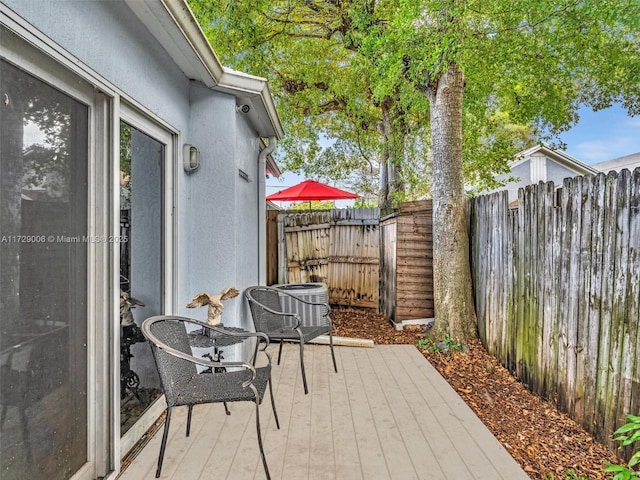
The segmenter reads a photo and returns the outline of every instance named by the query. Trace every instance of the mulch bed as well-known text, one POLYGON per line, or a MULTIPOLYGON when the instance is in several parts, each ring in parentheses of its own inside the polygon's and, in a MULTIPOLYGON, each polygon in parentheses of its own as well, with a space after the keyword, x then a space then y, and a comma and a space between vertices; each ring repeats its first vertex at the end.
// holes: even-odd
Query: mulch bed
MULTIPOLYGON (((479 341, 472 341, 469 346, 469 352, 446 351, 419 348, 422 353, 464 400, 532 479, 548 480, 575 479, 598 479, 611 478, 601 471, 606 461, 622 463, 611 451, 593 440, 591 436, 575 422, 555 409, 552 405, 529 391, 510 374, 495 358, 488 354, 479 341)), ((377 344, 411 344, 416 345, 417 341, 428 336, 418 327, 396 331, 384 317, 368 309, 343 308, 336 307, 332 311, 335 335, 371 339, 377 344)))

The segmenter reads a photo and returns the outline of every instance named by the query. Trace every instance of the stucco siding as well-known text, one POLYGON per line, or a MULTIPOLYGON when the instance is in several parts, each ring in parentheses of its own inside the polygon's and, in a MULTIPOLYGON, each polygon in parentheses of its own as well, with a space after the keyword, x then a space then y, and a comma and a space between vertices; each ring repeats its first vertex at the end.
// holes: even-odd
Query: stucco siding
POLYGON ((553 181, 556 186, 561 186, 565 178, 568 178, 583 175, 583 174, 567 168, 552 161, 553 160, 547 160, 547 181, 553 181))
POLYGON ((58 44, 111 83, 178 130, 184 130, 188 124, 189 81, 147 29, 122 1, 59 0, 2 0, 6 5, 58 44))
POLYGON ((518 198, 518 190, 523 187, 531 183, 530 164, 530 159, 518 165, 512 169, 511 176, 519 179, 519 181, 512 183, 507 185, 506 189, 508 190, 509 194, 509 201, 512 201, 518 198))
MULTIPOLYGON (((235 269, 238 248, 235 231, 238 220, 235 203, 236 178, 234 174, 236 125, 234 121, 235 115, 235 97, 214 92, 197 83, 191 83, 191 107, 192 111, 190 128, 183 140, 197 147, 201 153, 201 166, 189 175, 179 168, 179 212, 180 224, 178 230, 179 251, 178 302, 175 309, 184 314, 202 319, 206 318, 206 309, 190 310, 184 306, 196 294, 202 292, 217 293, 225 287, 236 286, 235 269)), ((237 299, 225 302, 224 321, 235 319, 237 299)))
MULTIPOLYGON (((265 239, 261 239, 258 229, 259 219, 258 197, 259 179, 265 173, 258 171, 259 144, 254 132, 248 123, 246 117, 240 113, 237 117, 238 125, 236 140, 236 146, 238 153, 238 159, 235 171, 235 179, 237 187, 235 201, 238 214, 242 221, 236 223, 236 243, 238 250, 236 266, 236 276, 238 283, 242 288, 260 283, 259 274, 259 259, 266 251, 266 246, 261 244, 265 239), (248 182, 239 176, 238 168, 247 173, 249 177, 248 182)), ((243 304, 243 308, 239 312, 241 323, 245 326, 249 326, 250 318, 247 306, 243 304)))
POLYGON ((502 181, 506 181, 510 178, 516 178, 516 181, 508 183, 504 186, 485 193, 491 193, 506 190, 508 191, 508 197, 510 202, 518 198, 518 189, 531 183, 530 164, 530 159, 527 159, 522 163, 512 168, 510 173, 505 175, 498 175, 497 180, 502 181))

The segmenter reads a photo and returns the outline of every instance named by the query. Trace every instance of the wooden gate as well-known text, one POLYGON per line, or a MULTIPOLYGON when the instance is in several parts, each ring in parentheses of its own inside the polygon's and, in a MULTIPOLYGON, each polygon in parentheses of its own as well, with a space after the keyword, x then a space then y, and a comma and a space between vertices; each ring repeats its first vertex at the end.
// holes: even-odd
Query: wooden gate
POLYGON ((277 283, 295 283, 324 282, 328 285, 330 303, 342 305, 378 308, 379 250, 378 209, 335 209, 330 211, 292 212, 278 213, 277 218, 277 246, 278 270, 277 283))

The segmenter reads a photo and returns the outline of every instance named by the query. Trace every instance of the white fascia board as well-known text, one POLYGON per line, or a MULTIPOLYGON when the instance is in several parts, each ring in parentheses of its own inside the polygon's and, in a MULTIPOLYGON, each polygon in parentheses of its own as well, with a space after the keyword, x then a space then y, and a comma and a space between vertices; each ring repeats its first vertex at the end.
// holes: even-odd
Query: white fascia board
POLYGON ((223 71, 223 67, 208 42, 186 3, 182 0, 124 0, 129 7, 159 42, 188 78, 201 81, 208 87, 215 87, 223 71))
POLYGON ((223 69, 224 73, 220 79, 216 90, 224 91, 236 95, 238 106, 249 101, 254 112, 250 111, 249 116, 260 135, 266 137, 274 136, 279 139, 285 135, 266 79, 248 74, 225 67, 223 69))
POLYGON ((223 67, 212 48, 185 0, 124 0, 137 17, 141 20, 189 79, 200 81, 210 88, 236 96, 238 104, 242 104, 247 98, 251 100, 254 112, 248 117, 259 135, 267 137, 274 136, 280 139, 285 135, 276 110, 273 98, 267 84, 267 80, 223 67))

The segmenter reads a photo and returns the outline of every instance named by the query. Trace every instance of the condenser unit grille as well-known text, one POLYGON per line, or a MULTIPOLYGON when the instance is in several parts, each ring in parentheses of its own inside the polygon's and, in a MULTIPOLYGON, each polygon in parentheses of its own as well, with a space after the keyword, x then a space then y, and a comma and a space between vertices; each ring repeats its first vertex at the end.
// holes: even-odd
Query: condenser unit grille
MULTIPOLYGON (((282 306, 285 311, 300 315, 303 326, 317 326, 325 324, 324 317, 321 317, 325 312, 323 307, 305 304, 297 301, 287 295, 281 295, 281 300, 282 306)), ((328 303, 328 290, 326 284, 322 283, 307 283, 303 284, 288 284, 274 285, 274 287, 305 301, 317 303, 328 303)))

